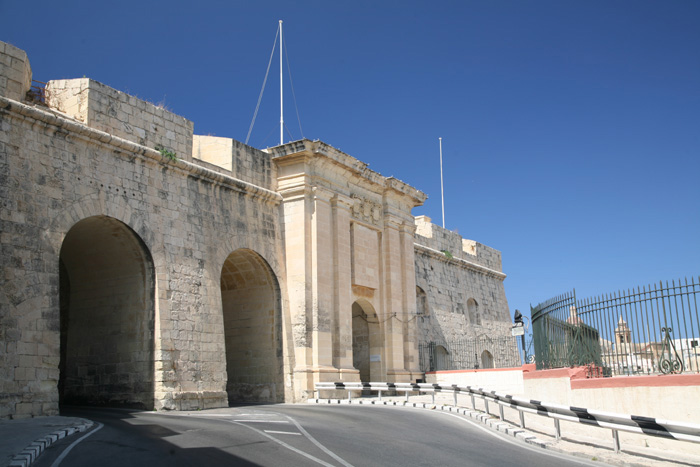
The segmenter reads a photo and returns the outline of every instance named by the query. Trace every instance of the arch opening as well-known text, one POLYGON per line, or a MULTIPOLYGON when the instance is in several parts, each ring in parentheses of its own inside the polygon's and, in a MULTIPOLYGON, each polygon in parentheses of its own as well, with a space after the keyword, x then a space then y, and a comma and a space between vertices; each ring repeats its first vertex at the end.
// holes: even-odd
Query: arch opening
POLYGON ((484 369, 490 369, 494 368, 494 362, 492 354, 487 350, 483 350, 481 354, 481 368, 484 369))
POLYGON ((376 381, 380 381, 382 376, 382 343, 380 326, 374 309, 370 303, 365 300, 360 300, 353 303, 352 308, 352 337, 353 365, 355 369, 359 370, 360 376, 360 381, 365 382, 376 381))
POLYGON ((435 370, 439 371, 444 370, 451 370, 450 360, 450 356, 448 350, 442 345, 437 345, 435 348, 435 352, 434 356, 435 360, 434 364, 435 370))
POLYGON ((140 408, 149 410, 154 407, 154 348, 155 280, 153 261, 147 248, 137 234, 121 221, 105 216, 94 216, 79 221, 68 232, 62 244, 59 259, 60 346, 59 373, 59 404, 104 405, 140 408))
POLYGON ((429 315, 428 307, 427 296, 424 290, 418 286, 416 286, 416 314, 419 316, 424 317, 429 315))
POLYGON ((470 323, 481 326, 481 318, 478 303, 472 298, 467 299, 467 309, 469 317, 470 323))
POLYGON ((226 387, 229 403, 246 402, 280 402, 284 400, 280 292, 278 282, 271 268, 261 256, 251 250, 239 249, 229 255, 222 266, 221 279, 221 289, 226 355, 227 383, 226 387))

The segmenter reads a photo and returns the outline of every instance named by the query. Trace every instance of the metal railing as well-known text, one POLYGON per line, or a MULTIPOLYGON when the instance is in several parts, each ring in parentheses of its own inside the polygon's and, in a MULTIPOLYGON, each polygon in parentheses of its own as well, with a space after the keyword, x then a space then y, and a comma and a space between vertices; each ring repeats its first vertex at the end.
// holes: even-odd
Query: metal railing
POLYGON ((46 85, 47 83, 36 80, 32 80, 32 84, 29 90, 26 95, 26 100, 31 103, 46 106, 46 85))
POLYGON ((571 366, 588 365, 595 369, 589 376, 610 376, 640 374, 700 372, 700 317, 698 303, 700 296, 700 278, 691 280, 666 282, 582 300, 577 300, 575 291, 548 300, 531 309, 535 358, 538 370, 571 366))
POLYGON ((525 425, 524 412, 554 419, 555 439, 562 438, 560 420, 580 423, 612 430, 615 452, 620 453, 619 431, 628 432, 663 438, 694 442, 700 442, 700 425, 641 416, 612 413, 527 399, 469 386, 461 387, 455 385, 445 386, 427 383, 394 383, 328 382, 315 384, 315 389, 318 394, 317 403, 321 398, 321 391, 347 391, 348 402, 352 402, 352 393, 359 391, 378 391, 381 402, 383 391, 405 392, 405 403, 408 403, 410 393, 430 393, 432 397, 432 404, 435 404, 435 393, 441 392, 453 394, 454 407, 458 407, 458 395, 468 395, 471 399, 472 410, 476 411, 476 398, 484 399, 486 415, 490 415, 489 402, 499 405, 499 419, 504 420, 504 407, 511 407, 519 412, 519 426, 524 429, 525 425))
POLYGON ((420 370, 424 372, 429 371, 501 368, 507 368, 521 366, 517 339, 510 336, 504 336, 493 338, 484 336, 478 338, 436 342, 425 342, 419 343, 419 350, 420 370))

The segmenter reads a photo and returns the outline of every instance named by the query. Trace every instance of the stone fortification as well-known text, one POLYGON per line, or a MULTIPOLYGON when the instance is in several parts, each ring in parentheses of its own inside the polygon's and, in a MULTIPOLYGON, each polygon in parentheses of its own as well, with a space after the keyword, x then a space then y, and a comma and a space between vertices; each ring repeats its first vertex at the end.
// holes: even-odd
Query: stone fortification
POLYGON ((483 365, 481 356, 484 350, 491 355, 483 361, 488 362, 490 358, 500 361, 514 361, 517 365, 517 355, 514 344, 502 349, 502 343, 496 343, 496 339, 510 336, 511 320, 503 282, 506 276, 502 271, 500 252, 475 241, 464 239, 458 234, 431 223, 429 218, 420 215, 416 220, 415 251, 416 260, 415 264, 417 292, 418 334, 420 342, 442 346, 448 353, 452 353, 456 342, 462 340, 479 340, 476 360, 469 354, 464 359, 483 365), (489 340, 495 341, 492 346, 489 340))
POLYGON ((192 156, 193 123, 158 106, 116 90, 91 79, 53 80, 46 85, 46 102, 49 107, 59 111, 89 127, 150 148, 160 148, 170 151, 183 160, 191 161, 192 156))
POLYGON ((90 79, 49 81, 43 103, 31 88, 31 69, 25 52, 0 41, 0 242, 2 261, 0 304, 0 418, 56 414, 59 402, 165 409, 189 409, 226 406, 230 401, 282 402, 304 400, 318 381, 412 381, 422 378, 418 355, 418 341, 503 332, 508 313, 499 253, 431 225, 425 217, 416 224, 410 210, 424 202, 426 195, 407 184, 372 171, 363 162, 319 141, 304 140, 261 151, 227 138, 194 135, 192 121, 90 79), (470 315, 470 298, 477 314, 470 315))

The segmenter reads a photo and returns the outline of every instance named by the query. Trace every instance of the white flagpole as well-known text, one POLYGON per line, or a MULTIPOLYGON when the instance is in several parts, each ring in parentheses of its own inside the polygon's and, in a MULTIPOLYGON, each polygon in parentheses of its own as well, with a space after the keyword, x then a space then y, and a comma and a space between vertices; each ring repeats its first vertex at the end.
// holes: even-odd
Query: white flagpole
POLYGON ((283 145, 283 131, 284 127, 283 116, 283 52, 282 25, 283 21, 279 19, 280 39, 280 145, 283 145))
POLYGON ((445 228, 445 219, 444 196, 444 192, 443 175, 442 152, 442 137, 439 138, 440 148, 440 162, 441 184, 441 188, 442 210, 442 227, 445 228))

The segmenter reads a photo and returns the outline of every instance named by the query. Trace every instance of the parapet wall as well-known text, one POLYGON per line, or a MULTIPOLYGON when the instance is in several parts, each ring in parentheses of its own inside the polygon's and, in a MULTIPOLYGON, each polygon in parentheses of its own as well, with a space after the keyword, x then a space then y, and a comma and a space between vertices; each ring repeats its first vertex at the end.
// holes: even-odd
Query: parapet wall
POLYGON ((1 95, 13 100, 22 101, 31 87, 32 79, 32 73, 29 61, 25 52, 8 43, 0 42, 0 95, 1 95))
POLYGON ((449 255, 493 270, 500 273, 502 269, 501 252, 482 244, 472 240, 464 239, 457 233, 443 228, 432 223, 430 218, 426 216, 418 216, 415 218, 416 226, 416 243, 425 247, 441 252, 447 251, 449 255))
POLYGON ((193 157, 195 162, 202 161, 229 172, 232 177, 272 190, 276 190, 276 169, 272 161, 272 156, 268 153, 254 148, 230 138, 211 136, 194 135, 193 144, 193 157))
POLYGON ((157 149, 162 148, 175 153, 176 157, 188 161, 192 159, 193 122, 150 103, 116 90, 96 81, 86 78, 78 79, 50 81, 46 87, 46 100, 49 107, 58 110, 90 127, 141 145, 157 149))

